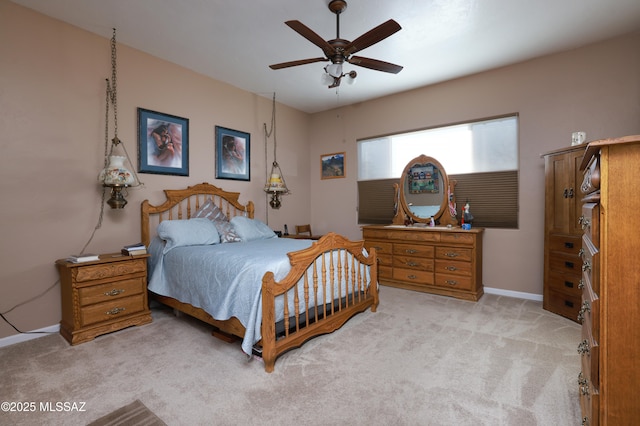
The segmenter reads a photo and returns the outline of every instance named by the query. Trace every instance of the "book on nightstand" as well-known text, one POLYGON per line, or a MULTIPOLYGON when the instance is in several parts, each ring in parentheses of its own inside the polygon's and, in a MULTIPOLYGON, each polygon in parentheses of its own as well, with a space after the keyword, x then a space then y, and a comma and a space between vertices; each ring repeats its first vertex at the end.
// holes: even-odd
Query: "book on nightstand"
POLYGON ((81 263, 86 262, 95 261, 99 260, 99 256, 96 254, 81 254, 77 255, 73 255, 69 256, 66 260, 69 262, 74 263, 81 263))
POLYGON ((127 245, 122 248, 121 253, 126 256, 133 256, 147 254, 147 250, 145 245, 141 243, 136 243, 138 244, 127 245))

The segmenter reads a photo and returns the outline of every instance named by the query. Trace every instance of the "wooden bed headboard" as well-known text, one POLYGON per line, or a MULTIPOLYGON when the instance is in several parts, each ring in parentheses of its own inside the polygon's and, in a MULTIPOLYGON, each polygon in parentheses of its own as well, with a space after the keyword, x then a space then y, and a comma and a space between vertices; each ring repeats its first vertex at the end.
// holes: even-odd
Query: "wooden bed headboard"
POLYGON ((141 242, 148 247, 151 239, 154 235, 158 224, 164 220, 178 220, 191 218, 209 197, 229 219, 239 215, 254 218, 254 204, 250 200, 245 206, 238 201, 240 193, 236 192, 228 192, 206 182, 178 190, 164 190, 166 200, 163 204, 155 206, 150 204, 148 200, 144 200, 141 206, 141 242))

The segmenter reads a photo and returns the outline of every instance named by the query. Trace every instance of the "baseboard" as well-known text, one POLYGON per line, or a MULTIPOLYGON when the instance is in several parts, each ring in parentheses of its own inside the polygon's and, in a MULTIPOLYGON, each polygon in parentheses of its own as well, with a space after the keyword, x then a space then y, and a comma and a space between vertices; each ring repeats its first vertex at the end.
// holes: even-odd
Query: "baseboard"
POLYGON ((543 302, 543 296, 539 294, 528 293, 502 289, 496 288, 484 287, 484 292, 488 294, 492 294, 497 295, 523 299, 536 301, 543 302))
POLYGON ((58 333, 60 328, 59 324, 35 330, 28 333, 22 333, 6 337, 0 339, 0 347, 3 347, 30 340, 38 338, 43 337, 51 333, 58 333))

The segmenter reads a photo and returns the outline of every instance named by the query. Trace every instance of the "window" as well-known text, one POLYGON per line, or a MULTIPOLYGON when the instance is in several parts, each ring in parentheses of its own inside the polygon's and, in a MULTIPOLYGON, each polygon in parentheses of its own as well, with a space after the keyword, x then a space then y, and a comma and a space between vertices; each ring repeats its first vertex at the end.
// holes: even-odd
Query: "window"
POLYGON ((362 140, 358 140, 358 205, 359 223, 390 224, 394 214, 394 193, 393 184, 399 181, 404 168, 410 160, 422 154, 435 158, 442 164, 451 182, 456 181, 455 192, 459 219, 464 203, 470 203, 474 226, 510 228, 518 228, 518 115, 510 115, 492 119, 452 125, 362 140))

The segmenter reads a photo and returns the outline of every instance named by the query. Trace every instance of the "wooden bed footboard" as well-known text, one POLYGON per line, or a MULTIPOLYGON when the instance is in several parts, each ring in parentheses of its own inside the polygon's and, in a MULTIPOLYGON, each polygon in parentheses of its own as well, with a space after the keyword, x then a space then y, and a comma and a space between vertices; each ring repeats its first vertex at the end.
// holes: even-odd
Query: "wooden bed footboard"
POLYGON ((363 241, 351 241, 340 235, 330 232, 309 248, 288 254, 292 268, 287 276, 281 282, 276 282, 272 272, 266 272, 262 282, 262 354, 266 372, 273 372, 276 358, 281 354, 293 348, 298 347, 311 338, 337 330, 352 316, 369 308, 375 313, 379 302, 377 279, 377 255, 373 247, 366 256, 363 251, 363 241), (281 298, 281 312, 276 312, 276 298, 281 298), (275 322, 281 316, 283 320, 275 322), (281 330, 277 332, 277 324, 281 330))

